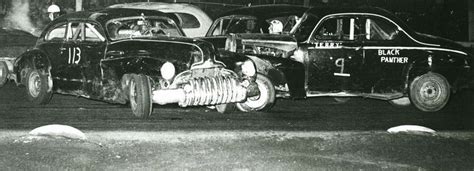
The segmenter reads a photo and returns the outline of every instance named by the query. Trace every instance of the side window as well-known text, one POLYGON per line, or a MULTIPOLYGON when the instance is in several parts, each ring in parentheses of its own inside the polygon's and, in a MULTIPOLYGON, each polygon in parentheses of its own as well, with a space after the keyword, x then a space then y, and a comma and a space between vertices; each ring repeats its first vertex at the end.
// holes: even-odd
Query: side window
POLYGON ((324 21, 323 22, 317 29, 313 38, 313 39, 320 40, 359 40, 363 34, 361 34, 360 20, 358 18, 352 17, 340 17, 336 18, 330 18, 324 21))
POLYGON ((99 33, 98 28, 99 26, 93 24, 87 23, 86 22, 84 29, 85 27, 85 40, 88 41, 98 42, 99 41, 105 41, 105 38, 99 33))
POLYGON ((63 25, 59 25, 51 30, 45 37, 45 40, 49 41, 56 40, 63 40, 65 39, 66 29, 67 25, 65 24, 61 24, 63 25))
POLYGON ((200 23, 198 19, 194 16, 190 14, 184 13, 177 13, 177 14, 181 21, 181 26, 183 29, 190 28, 198 28, 200 27, 200 23))
POLYGON ((81 36, 81 32, 83 24, 82 23, 74 22, 70 22, 72 23, 68 23, 67 30, 66 39, 69 40, 75 40, 79 39, 82 40, 80 36, 81 36))
POLYGON ((364 39, 371 40, 394 40, 398 34, 398 27, 392 23, 384 19, 380 18, 373 17, 371 18, 367 18, 365 22, 365 32, 366 38, 364 39))
POLYGON ((223 19, 219 20, 219 21, 214 28, 213 32, 212 30, 212 34, 213 36, 220 35, 225 35, 226 33, 226 26, 229 26, 229 21, 231 20, 227 19, 223 19))

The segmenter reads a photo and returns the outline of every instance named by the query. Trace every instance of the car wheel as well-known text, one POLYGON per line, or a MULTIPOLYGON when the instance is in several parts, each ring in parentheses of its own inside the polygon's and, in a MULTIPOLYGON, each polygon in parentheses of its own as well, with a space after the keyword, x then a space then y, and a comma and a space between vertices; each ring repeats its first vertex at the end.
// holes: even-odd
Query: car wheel
POLYGON ((395 99, 394 99, 387 101, 392 105, 398 107, 403 107, 410 106, 411 103, 409 98, 407 97, 403 97, 395 99))
POLYGON ((441 110, 447 103, 449 99, 450 95, 450 91, 449 84, 445 77, 439 74, 430 72, 426 74, 419 76, 413 80, 410 86, 410 100, 416 108, 422 111, 429 112, 433 112, 441 110))
POLYGON ((6 83, 8 76, 8 68, 7 64, 3 61, 0 61, 0 87, 1 87, 6 83))
POLYGON ((227 114, 233 112, 235 109, 235 104, 233 103, 226 103, 228 104, 223 104, 215 105, 216 110, 220 113, 225 114, 227 114))
POLYGON ((28 71, 27 78, 27 83, 26 87, 27 99, 35 104, 48 104, 52 96, 52 93, 51 88, 49 84, 49 77, 35 69, 28 71))
POLYGON ((275 89, 273 83, 266 77, 262 75, 258 74, 256 79, 256 83, 259 91, 259 95, 250 97, 247 98, 245 102, 240 103, 236 103, 236 107, 241 111, 245 112, 254 111, 268 111, 273 105, 275 101, 275 89))
POLYGON ((151 115, 152 110, 151 89, 150 82, 147 76, 143 75, 134 75, 130 78, 129 89, 129 99, 131 108, 134 115, 134 116, 142 118, 146 118, 151 115))

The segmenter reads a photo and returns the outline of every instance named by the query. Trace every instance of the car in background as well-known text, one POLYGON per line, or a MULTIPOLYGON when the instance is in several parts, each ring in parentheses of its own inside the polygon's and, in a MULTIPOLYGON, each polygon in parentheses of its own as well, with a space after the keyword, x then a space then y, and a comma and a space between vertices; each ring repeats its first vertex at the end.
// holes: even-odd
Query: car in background
POLYGON ((0 41, 3 43, 0 43, 0 87, 6 83, 8 79, 8 73, 13 70, 13 63, 11 63, 15 58, 29 49, 33 48, 36 43, 37 37, 28 32, 20 30, 15 29, 1 28, 0 31, 0 41))
MULTIPOLYGON (((246 37, 259 37, 250 41, 244 37, 228 35, 224 44, 225 49, 245 54, 253 54, 264 62, 256 62, 258 72, 265 67, 274 68, 274 73, 281 71, 280 74, 267 74, 281 76, 289 92, 289 97, 299 98, 329 96, 334 97, 360 97, 386 100, 396 105, 407 105, 412 104, 421 111, 434 112, 443 109, 448 102, 452 94, 466 88, 473 79, 473 58, 464 47, 450 40, 416 32, 390 12, 383 9, 371 7, 338 8, 324 7, 315 7, 306 11, 303 16, 296 19, 296 23, 288 33, 284 31, 265 38, 259 33, 254 33, 246 37), (289 61, 297 62, 302 65, 295 65, 289 61)), ((220 27, 219 18, 207 34, 212 36, 217 28, 222 33, 221 28, 228 29, 234 26, 220 27)), ((268 12, 280 12, 269 7, 268 12)), ((223 45, 214 41, 215 46, 223 45)), ((275 77, 269 76, 273 81, 275 77)))
POLYGON ((204 36, 212 23, 212 19, 203 11, 198 7, 191 4, 179 3, 150 2, 137 2, 133 3, 116 4, 108 7, 109 8, 123 8, 144 9, 155 10, 167 13, 171 13, 175 14, 179 21, 181 27, 185 33, 186 37, 200 37, 204 36))
POLYGON ((152 113, 153 104, 163 104, 177 103, 180 107, 193 106, 215 106, 221 112, 225 112, 229 103, 235 103, 245 106, 251 96, 260 96, 255 82, 256 76, 254 64, 244 56, 232 54, 242 60, 235 60, 228 64, 221 62, 211 43, 202 40, 183 37, 183 32, 176 23, 178 19, 174 15, 153 10, 110 8, 95 12, 78 12, 64 15, 51 22, 44 30, 37 42, 35 48, 22 54, 13 61, 14 65, 13 72, 9 73, 17 84, 25 86, 28 100, 36 104, 47 104, 50 100, 53 93, 58 93, 72 95, 114 103, 124 104, 129 103, 135 116, 145 118, 152 113))

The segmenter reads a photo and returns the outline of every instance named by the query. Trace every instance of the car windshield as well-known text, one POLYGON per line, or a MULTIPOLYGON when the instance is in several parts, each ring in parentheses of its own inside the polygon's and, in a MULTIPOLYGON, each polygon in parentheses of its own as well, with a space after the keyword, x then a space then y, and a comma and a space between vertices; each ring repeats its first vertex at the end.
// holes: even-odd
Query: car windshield
POLYGON ((129 38, 140 37, 169 36, 183 36, 180 30, 173 20, 165 17, 149 16, 141 16, 122 18, 120 18, 109 21, 106 26, 109 37, 113 40, 125 39, 129 38))
POLYGON ((260 33, 283 34, 288 34, 293 26, 297 23, 298 17, 294 15, 288 16, 276 16, 268 18, 263 18, 259 19, 253 16, 228 16, 217 19, 212 31, 212 35, 226 35, 232 33, 260 33))
POLYGON ((299 42, 305 41, 309 36, 313 30, 320 19, 320 17, 310 14, 306 13, 308 14, 304 14, 297 22, 291 30, 291 33, 297 40, 299 42))

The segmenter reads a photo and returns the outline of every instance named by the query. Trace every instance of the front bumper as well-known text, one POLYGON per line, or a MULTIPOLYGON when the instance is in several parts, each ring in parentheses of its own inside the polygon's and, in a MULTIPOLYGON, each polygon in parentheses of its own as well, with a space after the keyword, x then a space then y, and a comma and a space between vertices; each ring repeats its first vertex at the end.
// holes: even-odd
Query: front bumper
POLYGON ((193 78, 179 88, 173 89, 166 89, 154 90, 152 93, 152 97, 153 103, 161 104, 161 105, 173 103, 178 103, 181 107, 192 106, 204 106, 228 103, 240 102, 245 100, 247 97, 248 81, 245 80, 241 82, 236 78, 232 76, 219 76, 215 77, 203 77, 193 78))

